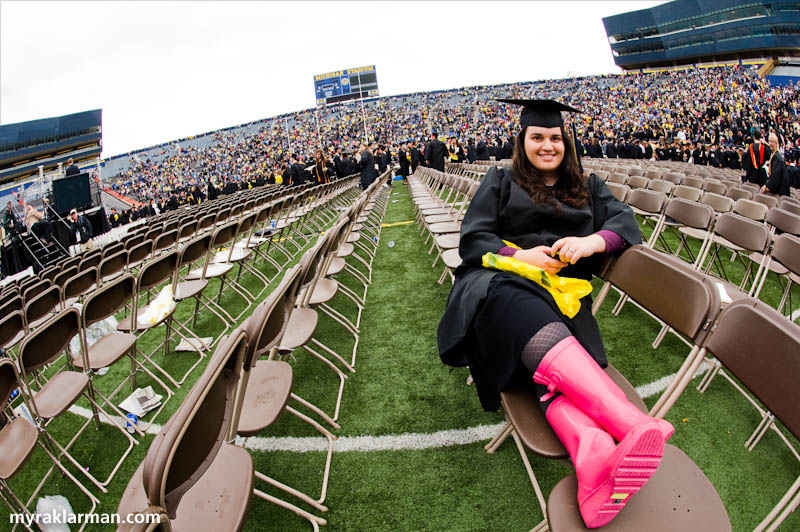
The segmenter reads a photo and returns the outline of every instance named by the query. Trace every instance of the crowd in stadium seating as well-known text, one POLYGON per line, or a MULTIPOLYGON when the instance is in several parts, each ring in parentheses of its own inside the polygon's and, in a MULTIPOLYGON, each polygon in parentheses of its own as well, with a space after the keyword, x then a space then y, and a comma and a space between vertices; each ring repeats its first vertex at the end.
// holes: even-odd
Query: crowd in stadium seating
MULTIPOLYGON (((416 147, 423 165, 429 132, 437 131, 448 147, 451 161, 509 157, 517 108, 493 101, 499 97, 533 97, 558 99, 583 110, 575 125, 583 156, 669 159, 740 169, 743 149, 751 141, 752 128, 778 133, 787 164, 797 164, 800 154, 800 87, 773 87, 758 77, 754 68, 738 66, 642 74, 596 76, 479 87, 387 97, 367 102, 348 102, 264 120, 256 128, 218 130, 206 146, 169 146, 165 157, 132 156, 128 167, 118 176, 105 176, 115 181, 112 188, 135 199, 154 203, 154 210, 177 208, 179 204, 201 201, 204 197, 270 183, 296 184, 307 180, 324 181, 358 170, 358 155, 367 135, 373 152, 379 148, 390 155, 389 164, 396 164, 400 150, 410 159, 416 147), (302 174, 296 171, 298 164, 308 169, 302 174)), ((133 216, 148 214, 144 208, 133 216)))

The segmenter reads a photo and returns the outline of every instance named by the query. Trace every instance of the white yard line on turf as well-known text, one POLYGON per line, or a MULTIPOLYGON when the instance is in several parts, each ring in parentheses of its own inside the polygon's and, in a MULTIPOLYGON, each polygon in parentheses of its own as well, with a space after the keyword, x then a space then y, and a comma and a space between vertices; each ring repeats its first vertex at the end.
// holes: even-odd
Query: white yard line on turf
MULTIPOLYGON (((406 433, 397 435, 341 437, 334 442, 334 451, 339 452, 355 451, 360 452, 375 451, 420 450, 458 445, 467 445, 491 439, 502 428, 502 424, 481 425, 464 429, 455 429, 439 431, 432 433, 406 433)), ((249 437, 244 444, 246 448, 262 451, 306 452, 327 451, 327 440, 321 437, 249 437)), ((654 396, 664 391, 676 374, 672 374, 645 385, 636 388, 637 393, 643 398, 654 396)), ((91 417, 92 413, 89 409, 73 405, 69 410, 72 413, 85 418, 91 417)), ((148 428, 147 433, 154 435, 161 431, 162 426, 154 424, 148 428)), ((693 377, 695 378, 703 373, 708 367, 704 361, 693 377)), ((123 424, 128 421, 117 416, 112 416, 117 423, 123 424)), ((105 423, 109 422, 101 416, 101 420, 105 423)), ((237 443, 241 443, 241 439, 237 437, 237 443)))

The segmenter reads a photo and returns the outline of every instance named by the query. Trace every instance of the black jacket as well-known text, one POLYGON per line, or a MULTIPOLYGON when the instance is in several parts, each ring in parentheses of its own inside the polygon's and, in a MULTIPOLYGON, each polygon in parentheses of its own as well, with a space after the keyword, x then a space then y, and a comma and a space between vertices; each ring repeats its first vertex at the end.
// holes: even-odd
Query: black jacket
POLYGON ((366 189, 377 177, 377 173, 375 169, 375 161, 372 152, 367 149, 361 153, 361 158, 359 163, 360 173, 360 182, 362 189, 366 189))
POLYGON ((437 139, 432 139, 427 145, 425 151, 425 158, 428 166, 437 170, 444 172, 445 162, 445 157, 448 152, 445 144, 437 139))
POLYGON ((490 160, 490 155, 489 150, 487 145, 485 141, 481 141, 477 143, 476 154, 476 160, 490 160))
POLYGON ((420 151, 417 147, 411 148, 411 158, 412 172, 416 171, 417 166, 422 163, 422 155, 420 151))
POLYGON ((398 174, 405 178, 409 175, 410 162, 405 151, 401 149, 398 152, 398 157, 400 169, 398 174))
POLYGON ((91 224, 85 216, 78 215, 77 221, 70 223, 70 231, 71 235, 78 235, 79 238, 77 242, 82 244, 85 243, 93 237, 93 229, 91 224))

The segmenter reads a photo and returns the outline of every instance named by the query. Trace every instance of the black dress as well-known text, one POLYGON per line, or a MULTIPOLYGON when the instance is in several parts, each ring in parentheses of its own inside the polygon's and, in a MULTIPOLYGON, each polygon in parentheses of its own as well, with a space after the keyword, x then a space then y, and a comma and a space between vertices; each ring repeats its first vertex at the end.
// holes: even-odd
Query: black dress
MULTIPOLYGON (((483 407, 487 410, 499 409, 499 393, 519 370, 522 347, 543 326, 559 318, 603 368, 608 364, 597 324, 591 313, 591 296, 583 297, 579 312, 571 319, 561 313, 549 293, 537 284, 514 274, 484 268, 481 264, 482 256, 488 252, 497 253, 509 241, 525 249, 552 244, 558 239, 568 236, 588 236, 600 230, 610 230, 621 236, 630 246, 641 243, 641 234, 630 207, 616 200, 603 181, 592 174, 588 180, 589 204, 581 208, 574 208, 561 203, 558 210, 552 205, 533 204, 529 195, 514 180, 510 171, 491 167, 468 208, 462 224, 459 252, 464 263, 455 270, 455 282, 438 329, 439 354, 443 362, 452 366, 469 366, 483 407)), ((603 257, 594 255, 562 269, 559 275, 591 280, 603 257)))

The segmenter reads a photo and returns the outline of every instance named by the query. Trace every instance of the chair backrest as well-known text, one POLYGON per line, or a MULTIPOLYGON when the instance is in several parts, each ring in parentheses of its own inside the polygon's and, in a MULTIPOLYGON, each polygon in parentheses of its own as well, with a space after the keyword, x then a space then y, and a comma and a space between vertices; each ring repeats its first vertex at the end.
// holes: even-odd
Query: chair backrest
POLYGON ((24 302, 26 303, 30 301, 43 292, 52 285, 48 280, 40 280, 30 286, 26 287, 22 293, 24 302))
POLYGON ((704 346, 796 437, 800 437, 800 411, 797 407, 800 402, 800 389, 797 385, 797 376, 800 371, 800 327, 788 320, 780 313, 759 300, 744 298, 734 302, 719 316, 714 333, 704 346))
POLYGON ((0 358, 0 404, 6 405, 14 390, 18 388, 19 384, 19 379, 14 362, 8 358, 0 358))
POLYGON ((731 211, 733 207, 734 201, 730 198, 711 192, 704 193, 701 202, 710 206, 718 213, 725 213, 731 211))
POLYGON ((649 184, 649 179, 643 176, 639 175, 631 175, 628 180, 627 185, 634 189, 643 188, 647 188, 648 182, 649 184))
POLYGON ((77 255, 66 259, 63 261, 61 267, 62 271, 63 271, 72 267, 77 267, 80 262, 84 257, 84 255, 77 255))
POLYGON ((719 181, 710 179, 706 179, 703 183, 702 190, 708 192, 712 192, 717 194, 724 195, 727 193, 727 187, 719 181))
POLYGON ((87 292, 90 288, 96 284, 97 280, 97 268, 90 268, 85 270, 84 270, 66 281, 62 289, 62 301, 67 301, 68 299, 77 297, 87 292))
POLYGON ((240 326, 219 345, 203 373, 189 392, 181 405, 152 443, 143 463, 143 483, 146 496, 150 505, 162 507, 171 519, 175 518, 181 498, 201 478, 213 461, 222 445, 230 436, 235 393, 241 372, 242 362, 247 344, 247 335, 240 326))
POLYGON ((42 270, 38 275, 40 279, 45 280, 52 282, 61 270, 60 265, 55 264, 47 267, 42 270))
POLYGON ((188 264, 192 264, 198 260, 207 256, 211 243, 212 236, 209 232, 205 234, 194 238, 183 246, 179 252, 178 267, 182 267, 188 264))
POLYGON ((90 257, 85 258, 79 263, 78 267, 79 273, 90 269, 96 268, 100 263, 102 259, 102 254, 95 254, 90 257))
POLYGON ((628 175, 623 173, 616 172, 609 175, 607 179, 607 183, 615 183, 624 185, 628 183, 629 177, 628 175))
POLYGON ((58 358, 74 336, 79 332, 79 312, 73 307, 68 307, 57 314, 23 339, 19 347, 18 359, 24 376, 40 368, 58 358))
POLYGON ((123 275, 107 283, 87 296, 84 302, 81 314, 82 325, 84 328, 115 314, 122 306, 132 299, 134 293, 136 280, 129 274, 123 274, 123 275))
POLYGON ((192 237, 197 231, 198 226, 198 222, 196 220, 192 220, 181 225, 178 230, 178 239, 181 240, 192 237))
POLYGON ((770 236, 768 228, 763 224, 736 214, 730 213, 723 213, 718 219, 715 225, 715 233, 736 245, 749 251, 761 252, 765 251, 770 242, 770 236))
POLYGON ((666 194, 670 195, 675 187, 675 185, 671 182, 659 179, 651 179, 647 184, 647 189, 666 194))
POLYGON ((628 167, 628 175, 633 177, 634 176, 643 176, 643 169, 639 166, 632 166, 628 167))
MULTIPOLYGON (((5 347, 7 343, 17 336, 19 332, 24 330, 24 319, 21 311, 14 311, 9 313, 4 313, 0 315, 0 347, 5 347)), ((0 358, 0 362, 4 359, 0 358)))
POLYGON ((609 281, 646 309, 675 330, 698 343, 709 333, 710 326, 720 307, 718 292, 714 286, 713 281, 679 259, 645 247, 640 244, 627 249, 617 260, 608 277, 609 281))
POLYGON ((702 178, 695 176, 685 176, 681 182, 682 185, 689 186, 696 188, 702 189, 704 182, 702 178))
POLYGON ((660 180, 663 174, 663 171, 659 169, 653 168, 649 168, 651 169, 647 169, 644 176, 651 180, 658 179, 660 180))
POLYGON ((245 327, 249 340, 247 352, 243 364, 245 368, 252 367, 258 359, 280 343, 286 328, 294 299, 289 293, 293 288, 296 292, 296 282, 301 272, 300 266, 296 265, 287 271, 279 284, 261 304, 259 304, 245 323, 245 327))
POLYGON ((157 286, 172 276, 176 270, 178 256, 176 251, 172 250, 153 259, 144 264, 139 272, 137 282, 137 292, 149 289, 157 286))
POLYGON ((123 248, 123 249, 112 255, 107 256, 103 259, 98 268, 98 282, 119 272, 123 271, 128 262, 128 251, 123 248))
POLYGON ((792 201, 786 201, 788 198, 784 198, 780 203, 778 208, 796 215, 800 215, 800 204, 796 203, 792 201))
POLYGON ((125 250, 125 244, 122 242, 116 242, 106 245, 102 250, 102 255, 103 259, 110 256, 125 250))
POLYGON ((170 230, 172 231, 165 232, 159 235, 154 242, 153 248, 154 252, 159 253, 170 248, 175 247, 178 240, 178 230, 170 230))
POLYGON ((77 264, 73 266, 68 268, 62 268, 62 269, 53 281, 53 284, 57 286, 62 286, 68 279, 72 277, 78 273, 78 269, 77 264))
POLYGON ((201 218, 198 222, 197 231, 204 231, 208 229, 214 225, 216 218, 216 214, 215 213, 211 214, 207 214, 201 218))
POLYGON ((159 222, 158 227, 154 227, 150 229, 145 233, 144 240, 154 240, 163 232, 163 228, 159 222))
POLYGON ((136 234, 127 238, 125 241, 125 248, 129 251, 136 246, 140 244, 144 241, 144 236, 140 234, 136 234))
POLYGON ((681 173, 673 172, 668 172, 663 175, 662 179, 673 183, 677 186, 682 184, 683 180, 685 179, 685 175, 681 173))
POLYGON ((781 232, 789 233, 793 235, 800 236, 800 213, 796 214, 780 208, 769 209, 766 218, 767 223, 774 227, 781 232))
POLYGON ((735 200, 744 199, 750 200, 752 197, 752 192, 746 189, 736 188, 729 188, 725 195, 735 200))
POLYGON ((677 197, 673 197, 668 204, 665 212, 666 216, 671 218, 686 226, 704 230, 708 230, 715 220, 714 211, 710 206, 681 198, 677 197))
POLYGON ((746 199, 739 199, 734 202, 733 211, 735 213, 753 220, 760 221, 764 221, 766 218, 768 209, 766 205, 758 202, 746 199))
POLYGON ((298 302, 298 306, 305 306, 310 299, 312 294, 321 270, 321 263, 326 254, 329 247, 333 240, 333 231, 329 230, 325 235, 321 236, 318 240, 301 258, 299 265, 301 266, 300 281, 300 286, 305 289, 303 300, 298 302))
POLYGON ((771 209, 778 207, 779 201, 777 197, 771 195, 758 193, 754 195, 752 199, 757 202, 762 203, 771 209))
POLYGON ((655 214, 661 214, 667 201, 667 196, 663 193, 639 188, 632 190, 626 202, 630 205, 648 213, 655 214))
POLYGON ((702 191, 697 188, 684 185, 677 185, 673 192, 673 196, 685 199, 690 201, 699 202, 702 195, 702 191))
POLYGON ((128 264, 131 265, 137 264, 145 260, 151 256, 153 248, 153 240, 146 240, 128 249, 128 264))
POLYGON ((617 200, 621 202, 625 202, 630 194, 630 189, 627 185, 623 185, 616 183, 611 182, 607 182, 606 185, 617 200))
POLYGON ((772 258, 784 266, 795 275, 800 275, 800 238, 794 235, 784 233, 776 237, 773 246, 772 258))

